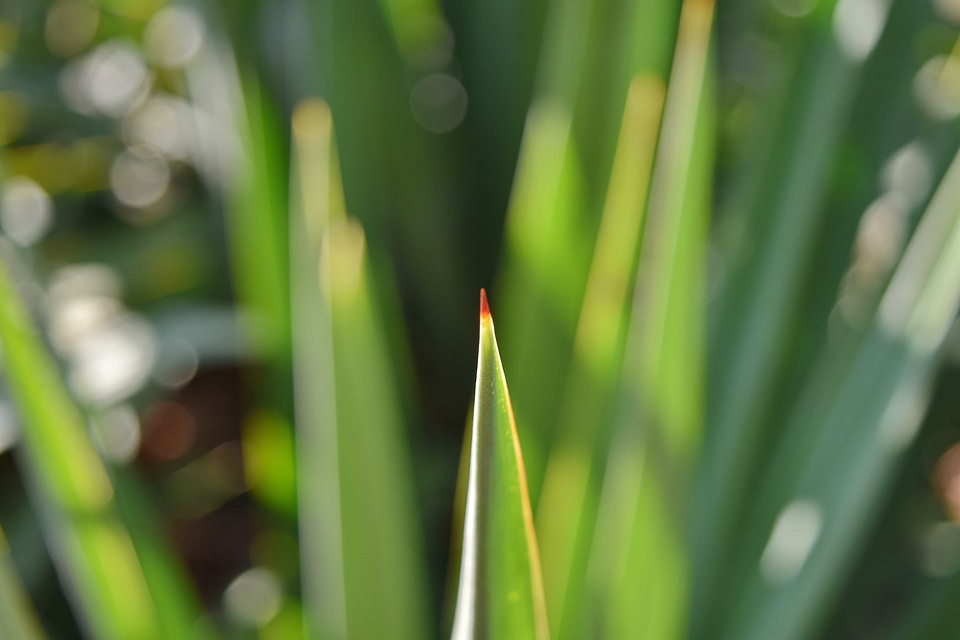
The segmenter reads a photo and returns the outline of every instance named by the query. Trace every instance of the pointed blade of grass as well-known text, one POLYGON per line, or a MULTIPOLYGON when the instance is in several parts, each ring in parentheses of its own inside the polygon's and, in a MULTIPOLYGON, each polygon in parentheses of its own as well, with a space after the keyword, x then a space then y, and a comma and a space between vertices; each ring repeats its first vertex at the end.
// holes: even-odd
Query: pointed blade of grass
POLYGON ((14 286, 5 260, 0 262, 0 342, 3 348, 3 360, 12 395, 23 417, 24 426, 18 450, 35 506, 40 514, 48 544, 69 597, 82 624, 91 636, 108 639, 161 637, 164 629, 130 536, 119 515, 110 478, 89 436, 84 417, 70 396, 51 357, 36 330, 14 286))
POLYGON ((548 636, 539 557, 526 482, 526 475, 514 417, 485 292, 481 291, 480 336, 467 496, 464 522, 460 579, 452 638, 456 640, 481 640, 501 638, 525 638, 545 640, 548 636))
POLYGON ((46 637, 42 630, 34 609, 27 595, 11 557, 10 551, 1 528, 0 531, 0 637, 15 640, 41 640, 46 637))
POLYGON ((427 636, 427 609, 423 551, 420 546, 410 461, 405 444, 398 392, 368 274, 365 238, 362 228, 344 213, 330 109, 319 100, 302 103, 294 114, 294 178, 292 186, 291 249, 295 389, 303 592, 308 636, 330 638, 395 638, 416 640, 427 636))

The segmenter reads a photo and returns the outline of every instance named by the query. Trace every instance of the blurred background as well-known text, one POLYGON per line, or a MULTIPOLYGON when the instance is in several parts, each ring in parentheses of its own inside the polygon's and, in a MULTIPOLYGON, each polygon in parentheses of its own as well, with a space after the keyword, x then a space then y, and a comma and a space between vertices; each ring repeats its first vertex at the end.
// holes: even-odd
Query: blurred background
POLYGON ((0 389, 0 524, 8 546, 2 592, 50 637, 305 637, 353 637, 442 637, 450 631, 449 591, 459 552, 455 492, 476 363, 478 288, 487 287, 530 478, 553 636, 576 638, 953 638, 960 627, 960 333, 951 330, 960 294, 960 167, 952 167, 960 139, 960 2, 951 0, 668 0, 55 0, 3 0, 0 6, 0 336, 6 373, 0 389), (120 585, 112 571, 128 562, 103 553, 132 542, 163 623, 146 636, 118 621, 117 607, 85 600, 83 585, 120 585), (109 535, 104 539, 80 509, 83 482, 103 476, 110 485, 109 535), (391 583, 408 592, 394 604, 417 620, 388 636, 358 620, 390 595, 391 583), (362 557, 366 548, 382 549, 387 561, 362 557), (94 567, 85 583, 78 556, 94 567), (375 592, 381 569, 388 592, 375 592))

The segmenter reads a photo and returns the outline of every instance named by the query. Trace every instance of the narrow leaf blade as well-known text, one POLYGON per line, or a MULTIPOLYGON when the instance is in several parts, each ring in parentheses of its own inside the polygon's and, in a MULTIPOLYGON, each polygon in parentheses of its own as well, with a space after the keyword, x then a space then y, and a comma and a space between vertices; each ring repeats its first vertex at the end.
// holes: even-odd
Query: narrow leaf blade
POLYGON ((111 479, 88 434, 84 415, 73 401, 27 311, 4 259, 0 261, 0 344, 3 348, 5 374, 24 423, 18 454, 33 501, 41 515, 45 536, 68 596, 85 630, 95 638, 159 638, 163 626, 131 537, 120 516, 111 479))
POLYGON ((384 338, 385 313, 379 303, 377 283, 370 272, 364 229, 345 212, 331 112, 325 103, 310 100, 300 105, 294 115, 294 172, 290 242, 293 314, 295 406, 297 419, 300 527, 306 625, 309 637, 419 639, 427 636, 429 615, 412 469, 406 444, 397 373, 384 338))
POLYGON ((2 530, 0 528, 0 637, 22 640, 40 640, 46 637, 38 620, 36 613, 16 570, 11 554, 2 530))
POLYGON ((486 638, 533 638, 544 639, 548 637, 540 564, 524 467, 517 430, 485 292, 481 291, 480 338, 470 455, 470 465, 463 538, 460 581, 453 630, 454 640, 486 638))

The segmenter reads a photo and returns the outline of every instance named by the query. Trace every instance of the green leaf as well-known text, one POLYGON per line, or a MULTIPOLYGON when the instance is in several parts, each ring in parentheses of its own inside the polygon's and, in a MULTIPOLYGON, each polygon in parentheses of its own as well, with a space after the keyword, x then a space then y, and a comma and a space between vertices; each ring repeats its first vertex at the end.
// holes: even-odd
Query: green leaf
POLYGON ((460 561, 462 554, 463 529, 469 481, 470 457, 474 413, 472 403, 466 419, 464 438, 461 447, 454 500, 449 552, 450 561, 448 566, 441 623, 443 631, 448 633, 451 629, 456 605, 456 600, 460 577, 460 561))
POLYGON ((778 467, 777 478, 755 492, 756 512, 743 526, 746 535, 762 535, 766 542, 759 557, 759 570, 738 594, 736 611, 726 638, 779 638, 797 640, 816 637, 833 601, 851 570, 905 448, 913 441, 927 408, 931 380, 941 356, 941 347, 960 305, 960 153, 954 159, 918 225, 868 327, 852 354, 834 365, 844 367, 845 377, 825 393, 813 383, 792 424, 786 425, 787 434, 799 436, 784 439, 773 453, 774 464, 796 455, 802 464, 778 467), (808 531, 801 544, 788 534, 804 528, 808 531))
MULTIPOLYGON (((190 68, 185 75, 190 96, 198 106, 229 127, 229 134, 209 148, 223 174, 205 168, 200 173, 208 182, 208 189, 221 196, 232 284, 241 315, 244 336, 254 356, 262 359, 269 372, 251 386, 257 411, 242 429, 246 469, 257 471, 248 480, 252 494, 263 503, 295 522, 296 487, 291 470, 295 468, 295 455, 289 445, 292 440, 290 386, 291 336, 287 194, 288 178, 287 143, 283 134, 284 121, 267 84, 262 81, 251 49, 237 39, 233 56, 225 51, 204 53, 203 63, 190 68), (225 141, 236 142, 236 149, 225 141)), ((232 15, 241 34, 250 15, 245 10, 232 15)))
POLYGON ((0 261, 0 342, 3 348, 4 364, 12 395, 25 422, 19 450, 33 501, 41 515, 46 537, 69 597, 90 637, 109 639, 161 637, 164 629, 131 538, 120 517, 110 477, 89 436, 85 418, 69 394, 51 357, 36 330, 14 285, 5 261, 0 261))
POLYGON ((163 623, 162 636, 170 638, 190 638, 194 640, 208 640, 216 636, 209 623, 203 620, 203 612, 198 595, 182 560, 167 543, 157 508, 141 478, 137 476, 135 470, 115 464, 108 468, 113 482, 118 510, 123 522, 130 534, 153 600, 163 623))
POLYGON ((664 97, 664 83, 660 78, 642 74, 634 79, 627 98, 615 160, 574 342, 573 357, 560 407, 557 440, 548 463, 537 515, 540 525, 551 626, 559 638, 564 627, 560 621, 569 595, 571 611, 581 610, 578 588, 570 589, 571 572, 581 574, 586 552, 588 533, 593 525, 596 488, 590 486, 589 475, 595 471, 593 462, 605 454, 604 434, 608 433, 607 417, 616 391, 622 357, 631 279, 627 276, 634 270, 641 237, 649 183, 664 97))
POLYGON ((686 559, 678 514, 682 513, 701 421, 701 328, 706 227, 709 209, 713 132, 708 54, 712 21, 712 2, 686 2, 680 22, 674 66, 664 107, 661 80, 644 73, 632 85, 595 256, 593 276, 609 281, 586 296, 580 322, 574 374, 565 396, 557 443, 551 455, 536 518, 543 540, 545 576, 551 627, 559 638, 596 637, 601 630, 613 637, 669 638, 679 636, 686 597, 686 559), (630 270, 637 245, 641 253, 627 347, 615 337, 623 328, 630 270), (665 110, 643 234, 639 233, 647 192, 630 193, 650 171, 661 106, 665 110), (590 398, 591 388, 619 397, 605 406, 590 398), (615 413, 614 447, 611 451, 608 413, 615 413), (611 376, 621 389, 609 389, 611 376), (604 264, 620 253, 618 264, 604 264), (623 360, 623 378, 615 377, 623 360))
POLYGON ((556 399, 563 391, 589 259, 590 241, 582 163, 573 128, 574 112, 583 74, 589 29, 596 8, 593 0, 563 0, 549 5, 533 101, 527 113, 505 225, 505 261, 498 280, 504 302, 504 348, 510 362, 518 398, 516 411, 525 426, 531 496, 536 504, 543 469, 559 407, 556 399))
POLYGON ((444 39, 447 35, 447 28, 437 0, 381 0, 382 10, 401 53, 409 64, 415 65, 422 62, 425 57, 435 53, 443 44, 444 39))
POLYGON ((703 420, 705 285, 708 223, 710 211, 715 127, 713 80, 710 51, 714 6, 710 1, 687 0, 683 5, 654 174, 624 364, 621 393, 594 540, 595 555, 609 538, 617 538, 621 546, 600 553, 599 560, 607 553, 609 573, 590 576, 604 589, 605 617, 601 618, 608 638, 684 638, 689 597, 689 560, 685 536, 703 420))
MULTIPOLYGON (((725 265, 727 285, 715 304, 710 333, 710 363, 708 395, 708 435, 692 533, 696 568, 694 604, 695 637, 714 637, 717 618, 724 615, 722 601, 729 592, 731 548, 736 545, 739 523, 751 500, 757 466, 764 460, 764 441, 775 427, 763 421, 773 405, 800 300, 808 272, 814 264, 817 234, 827 209, 822 205, 852 107, 851 96, 861 77, 867 50, 851 52, 848 37, 838 37, 837 23, 850 20, 842 14, 847 3, 821 2, 803 23, 798 51, 771 108, 765 108, 772 121, 755 128, 755 140, 747 162, 729 191, 732 195, 716 231, 725 265)), ((876 27, 884 26, 889 3, 877 3, 876 27)))
POLYGON ((572 115, 568 107, 555 101, 543 100, 533 104, 528 115, 506 222, 506 262, 499 279, 507 312, 504 328, 504 343, 518 396, 517 413, 527 429, 528 459, 532 497, 536 503, 543 468, 559 409, 556 397, 562 393, 576 326, 576 319, 584 285, 589 247, 582 226, 584 199, 580 160, 571 132, 572 115))
POLYGON ((456 640, 473 640, 504 638, 547 638, 548 634, 539 557, 520 444, 485 292, 481 290, 480 332, 478 366, 469 462, 469 476, 464 523, 460 579, 452 637, 456 640))
POLYGON ((345 215, 329 107, 318 101, 305 101, 294 115, 295 162, 291 246, 295 394, 302 565, 306 623, 310 638, 391 638, 417 640, 428 636, 427 586, 412 473, 394 369, 387 347, 381 312, 371 288, 364 231, 357 221, 345 215))
POLYGON ((10 551, 2 530, 0 530, 0 637, 15 640, 39 640, 46 637, 42 631, 35 611, 25 591, 11 557, 10 551))

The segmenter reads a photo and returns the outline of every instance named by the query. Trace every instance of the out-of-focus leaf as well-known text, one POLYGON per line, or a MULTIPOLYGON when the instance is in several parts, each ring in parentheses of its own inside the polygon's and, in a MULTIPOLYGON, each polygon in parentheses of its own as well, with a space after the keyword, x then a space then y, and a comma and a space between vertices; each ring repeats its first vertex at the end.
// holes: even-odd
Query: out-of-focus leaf
POLYGON ((825 212, 823 200, 863 65, 883 31, 890 3, 883 0, 871 4, 871 17, 867 22, 852 1, 822 2, 801 19, 790 65, 782 76, 774 100, 755 129, 756 136, 746 164, 732 187, 726 215, 719 220, 717 236, 724 261, 725 282, 711 321, 707 435, 693 527, 696 576, 694 587, 694 637, 713 638, 717 616, 723 616, 721 601, 729 591, 726 574, 738 524, 749 501, 764 441, 764 420, 776 395, 794 316, 812 258, 816 232, 825 212))
POLYGON ((647 224, 642 245, 615 426, 603 489, 594 549, 599 551, 609 537, 620 543, 600 552, 591 578, 602 581, 604 592, 598 625, 609 638, 679 639, 685 636, 689 603, 690 563, 686 539, 696 459, 700 444, 704 411, 704 326, 707 232, 711 203, 715 125, 713 81, 710 48, 715 3, 709 0, 687 0, 683 6, 652 184, 647 224))
POLYGON ((526 476, 517 430, 485 292, 481 291, 480 332, 478 366, 470 449, 469 475, 464 524, 459 588, 452 637, 456 640, 480 640, 500 638, 526 638, 544 640, 548 637, 547 624, 539 557, 526 481, 526 476))
POLYGON ((368 283, 365 238, 362 228, 343 211, 330 113, 323 102, 306 102, 297 109, 294 121, 295 154, 291 228, 292 285, 296 414, 297 418, 301 546, 306 622, 311 635, 333 638, 394 638, 416 640, 427 636, 427 591, 408 451, 405 445, 401 410, 382 328, 368 283))
POLYGON ((319 637, 346 638, 339 480, 337 464, 336 411, 333 388, 330 309, 328 301, 319 291, 319 247, 330 220, 342 220, 345 214, 341 206, 331 209, 332 184, 338 184, 339 177, 334 177, 332 122, 329 107, 323 102, 305 102, 298 106, 293 119, 294 152, 291 191, 291 292, 294 350, 294 372, 298 467, 300 546, 305 621, 308 632, 319 637))
POLYGON ((237 122, 238 138, 242 145, 242 155, 236 160, 226 196, 229 209, 228 226, 236 288, 241 301, 253 315, 249 329, 254 346, 267 358, 285 363, 289 357, 290 342, 289 313, 289 270, 286 249, 286 199, 283 194, 286 182, 284 155, 278 116, 263 88, 254 79, 244 78, 242 110, 237 122))
POLYGON ((575 145, 570 138, 571 114, 566 106, 545 100, 534 104, 528 116, 506 223, 506 262, 501 274, 503 297, 506 301, 505 353, 509 355, 519 401, 517 410, 522 422, 529 426, 524 438, 527 445, 532 497, 536 501, 559 407, 555 400, 563 388, 575 331, 577 310, 582 293, 588 246, 582 226, 583 205, 582 180, 575 145))
MULTIPOLYGON (((288 226, 288 165, 281 119, 266 86, 245 61, 251 52, 240 50, 235 58, 216 34, 185 74, 192 100, 218 120, 221 129, 204 139, 204 161, 197 166, 212 192, 220 194, 223 202, 234 289, 241 309, 244 333, 255 357, 263 359, 270 371, 256 391, 260 413, 254 416, 242 435, 256 437, 263 446, 256 448, 252 442, 245 442, 245 454, 260 475, 251 479, 251 490, 262 502, 294 519, 296 484, 291 481, 296 458, 291 449, 290 400, 291 320, 288 226), (270 478, 269 487, 253 480, 270 478)), ((249 18, 244 10, 237 10, 236 20, 249 18)))
POLYGON ((745 561, 759 568, 739 594, 727 638, 763 638, 773 634, 791 640, 817 637, 832 596, 840 589, 864 540, 864 531, 875 517, 892 474, 906 446, 912 442, 926 409, 930 380, 939 359, 940 348, 960 304, 960 159, 957 155, 935 193, 885 291, 876 312, 861 338, 837 357, 828 356, 832 370, 842 374, 829 389, 813 380, 787 432, 796 437, 785 438, 773 455, 773 461, 793 461, 779 468, 777 478, 756 495, 757 507, 744 532, 755 543, 745 561))
POLYGON ((10 551, 2 531, 0 529, 0 637, 7 638, 11 640, 40 640, 46 637, 41 628, 34 609, 21 583, 15 567, 10 556, 10 551))
MULTIPOLYGON (((545 565, 544 577, 552 629, 563 638, 561 618, 571 572, 581 573, 585 553, 577 547, 578 531, 582 526, 584 534, 591 529, 595 504, 584 504, 593 498, 586 495, 594 457, 604 449, 601 444, 617 382, 616 374, 621 364, 630 286, 641 237, 650 171, 653 161, 663 102, 664 86, 661 79, 651 76, 639 76, 633 82, 626 101, 617 153, 574 343, 573 360, 561 406, 558 439, 547 467, 542 498, 538 510, 545 565)), ((574 590, 571 606, 580 609, 579 590, 574 590)))
POLYGON ((436 49, 450 45, 444 40, 450 37, 437 0, 381 0, 382 7, 400 51, 409 64, 422 65, 429 60, 431 55, 437 55, 436 49))
POLYGON ((505 224, 506 255, 500 278, 505 302, 504 347, 508 357, 518 398, 517 412, 524 425, 531 495, 536 503, 552 429, 559 409, 555 399, 563 390, 589 258, 581 164, 571 129, 575 103, 580 84, 588 32, 594 6, 593 0, 563 0, 550 4, 538 71, 534 100, 528 112, 505 224))
POLYGON ((119 516, 110 477, 88 434, 84 417, 71 398, 50 356, 37 333, 3 262, 0 266, 0 341, 3 347, 4 364, 12 395, 23 417, 24 424, 19 452, 37 510, 41 515, 46 537, 63 583, 83 625, 91 636, 104 639, 143 638, 161 638, 166 630, 162 613, 157 611, 133 543, 119 516))
MULTIPOLYGON (((624 353, 622 391, 616 418, 618 429, 602 496, 600 487, 609 447, 608 407, 602 405, 584 413, 585 391, 591 381, 581 376, 566 395, 578 400, 564 405, 559 440, 552 454, 537 515, 543 543, 546 587, 552 627, 560 638, 594 636, 605 632, 625 637, 676 637, 684 608, 686 571, 681 523, 673 512, 681 513, 700 421, 702 277, 712 161, 712 111, 707 58, 712 20, 712 3, 690 2, 684 4, 644 235, 629 340, 624 353), (655 447, 663 459, 661 467, 642 467, 642 447, 655 447), (655 574, 660 581, 656 589, 646 581, 655 574), (630 572, 623 564, 633 562, 630 572)), ((619 370, 622 362, 611 353, 614 330, 597 333, 609 342, 591 345, 592 356, 581 355, 584 364, 602 356, 604 365, 593 372, 619 370)), ((586 299, 580 319, 587 331, 600 310, 587 308, 586 299)), ((622 206, 612 177, 608 207, 622 206)), ((642 214, 646 195, 630 203, 635 216, 642 214)), ((657 101, 656 116, 663 98, 644 91, 643 101, 657 101)), ((633 261, 629 259, 616 270, 624 280, 633 261)), ((635 231, 628 253, 631 257, 641 239, 635 231)), ((610 260, 601 250, 599 239, 594 259, 610 260)), ((655 137, 650 138, 644 153, 652 155, 655 137)), ((623 314, 625 289, 614 317, 623 314)), ((649 157, 646 170, 633 166, 627 175, 649 170, 649 157)), ((623 139, 622 146, 637 145, 637 140, 623 139)), ((634 85, 630 98, 640 100, 634 85)))
POLYGON ((668 77, 674 50, 681 4, 681 0, 655 0, 598 4, 595 17, 591 24, 582 84, 577 99, 573 127, 579 146, 585 182, 589 185, 589 211, 595 211, 604 202, 619 139, 622 110, 630 86, 636 76, 653 76, 664 80, 668 77))
POLYGON ((173 637, 190 638, 194 640, 208 640, 215 636, 207 622, 202 620, 203 612, 199 600, 181 559, 175 556, 167 543, 161 523, 154 510, 154 505, 140 478, 130 469, 112 465, 109 469, 114 485, 118 509, 124 524, 129 531, 154 603, 163 621, 163 635, 168 638, 173 637))
POLYGON ((960 572, 952 575, 927 579, 916 589, 910 607, 899 623, 888 636, 891 640, 912 640, 920 638, 927 640, 952 640, 960 635, 960 612, 956 606, 960 598, 960 572))

